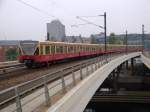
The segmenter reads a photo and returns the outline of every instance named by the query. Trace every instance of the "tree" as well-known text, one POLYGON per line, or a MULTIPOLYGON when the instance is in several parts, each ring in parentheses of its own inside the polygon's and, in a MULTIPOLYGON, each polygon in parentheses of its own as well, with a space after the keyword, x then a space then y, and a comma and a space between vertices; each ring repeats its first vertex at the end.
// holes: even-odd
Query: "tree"
POLYGON ((109 44, 123 44, 123 41, 120 39, 116 37, 115 33, 111 33, 109 39, 109 44))
POLYGON ((19 55, 17 48, 11 48, 7 50, 6 53, 6 59, 9 61, 17 60, 17 56, 19 55))
POLYGON ((97 44, 97 42, 94 36, 95 35, 91 35, 90 39, 91 37, 91 44, 97 44))

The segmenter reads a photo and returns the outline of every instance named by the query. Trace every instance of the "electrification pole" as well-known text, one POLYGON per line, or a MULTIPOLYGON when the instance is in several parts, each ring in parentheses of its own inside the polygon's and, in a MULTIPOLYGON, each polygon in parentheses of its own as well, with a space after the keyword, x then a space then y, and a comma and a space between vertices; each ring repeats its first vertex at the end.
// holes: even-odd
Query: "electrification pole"
POLYGON ((104 12, 104 29, 105 41, 105 53, 107 50, 107 39, 106 41, 107 37, 107 32, 106 19, 106 12, 104 12))
MULTIPOLYGON (((105 11, 103 15, 97 15, 99 16, 103 16, 104 18, 104 26, 101 26, 96 24, 92 22, 82 18, 83 17, 96 17, 98 16, 82 16, 82 17, 78 16, 77 15, 77 19, 79 19, 87 23, 85 24, 78 24, 81 25, 91 24, 100 28, 104 30, 104 42, 105 46, 104 44, 105 52, 107 51, 107 23, 106 18, 107 20, 106 16, 106 12, 105 11)), ((74 26, 78 26, 76 25, 71 25, 74 26)))
POLYGON ((144 51, 145 45, 145 38, 144 29, 144 25, 142 25, 142 51, 144 51))
POLYGON ((126 46, 126 55, 128 52, 128 31, 126 30, 125 42, 126 46))

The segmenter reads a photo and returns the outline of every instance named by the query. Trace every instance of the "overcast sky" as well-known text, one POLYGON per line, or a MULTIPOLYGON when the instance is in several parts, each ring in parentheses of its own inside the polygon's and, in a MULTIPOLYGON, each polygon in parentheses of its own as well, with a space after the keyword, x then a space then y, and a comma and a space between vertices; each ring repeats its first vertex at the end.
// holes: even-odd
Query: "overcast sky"
MULTIPOLYGON (((100 32, 103 32, 103 29, 99 29, 98 27, 91 25, 86 25, 78 27, 71 27, 71 25, 84 23, 83 21, 76 19, 76 16, 94 16, 102 14, 106 11, 107 13, 107 19, 108 35, 110 32, 114 32, 117 34, 124 33, 126 29, 131 33, 141 33, 141 25, 145 23, 145 30, 150 33, 150 0, 21 0, 29 4, 30 4, 38 9, 39 11, 36 10, 26 5, 25 5, 17 0, 0 0, 0 38, 1 40, 5 39, 9 40, 10 39, 16 40, 14 39, 27 39, 40 40, 44 40, 46 35, 46 23, 49 22, 54 19, 59 19, 66 27, 66 35, 78 35, 80 34, 84 36, 88 36, 91 34, 96 34, 100 32)), ((103 25, 103 17, 98 17, 94 18, 84 18, 95 23, 99 25, 103 25)))

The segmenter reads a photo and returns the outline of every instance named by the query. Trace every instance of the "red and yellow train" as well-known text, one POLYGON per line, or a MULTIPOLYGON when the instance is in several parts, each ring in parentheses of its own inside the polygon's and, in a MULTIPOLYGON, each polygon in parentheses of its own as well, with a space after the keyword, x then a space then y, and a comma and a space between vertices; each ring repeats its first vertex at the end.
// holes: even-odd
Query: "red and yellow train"
MULTIPOLYGON (((112 53, 121 52, 125 52, 126 46, 124 45, 119 45, 113 44, 115 45, 107 44, 107 51, 105 52, 103 44, 94 44, 78 43, 74 43, 58 42, 44 41, 46 42, 32 41, 21 41, 19 46, 20 50, 19 62, 24 63, 27 67, 31 67, 34 65, 39 65, 45 63, 50 63, 66 59, 83 57, 87 57, 99 55, 112 53)), ((129 52, 136 51, 140 51, 142 50, 142 46, 140 45, 128 45, 128 50, 129 52)))

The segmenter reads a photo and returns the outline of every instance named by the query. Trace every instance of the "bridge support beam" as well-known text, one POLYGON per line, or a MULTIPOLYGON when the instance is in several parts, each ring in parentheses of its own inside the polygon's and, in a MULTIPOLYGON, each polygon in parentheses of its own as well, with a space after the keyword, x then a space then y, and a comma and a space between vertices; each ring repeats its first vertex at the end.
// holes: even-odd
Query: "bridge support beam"
POLYGON ((134 75, 134 58, 131 58, 131 75, 134 75))
POLYGON ((144 77, 146 75, 145 70, 145 64, 143 63, 142 67, 143 71, 142 69, 143 73, 144 77))
POLYGON ((118 89, 117 80, 116 74, 114 69, 114 71, 112 72, 113 78, 113 92, 115 92, 116 93, 118 89))
POLYGON ((128 71, 128 60, 124 63, 126 63, 126 68, 128 71))
POLYGON ((121 71, 122 65, 118 66, 112 73, 113 79, 113 92, 117 92, 119 88, 118 87, 118 79, 121 71))

